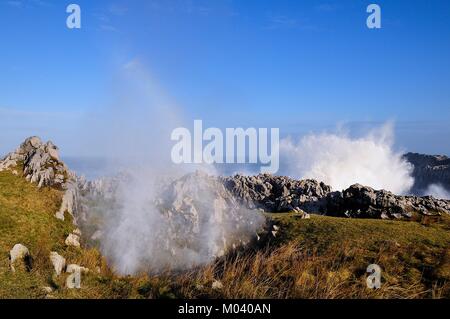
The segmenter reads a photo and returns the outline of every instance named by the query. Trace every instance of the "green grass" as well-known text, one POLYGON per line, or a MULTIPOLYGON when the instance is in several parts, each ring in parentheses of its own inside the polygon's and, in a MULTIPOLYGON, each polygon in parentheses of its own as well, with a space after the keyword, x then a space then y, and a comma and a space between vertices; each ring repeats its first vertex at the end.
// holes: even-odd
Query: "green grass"
POLYGON ((55 212, 59 209, 63 193, 59 190, 48 188, 40 188, 9 172, 0 172, 0 298, 44 298, 47 294, 42 290, 46 285, 55 289, 51 296, 58 298, 112 298, 123 297, 123 291, 117 288, 115 276, 108 268, 101 255, 94 249, 88 250, 66 246, 64 242, 66 238, 74 229, 71 216, 66 213, 65 221, 58 220, 55 216, 55 212), (55 251, 66 258, 67 263, 73 263, 82 265, 91 269, 90 274, 82 276, 82 289, 69 290, 64 287, 66 274, 56 277, 52 266, 49 260, 50 251, 55 251), (8 255, 13 246, 19 242, 29 249, 33 259, 33 266, 31 271, 19 270, 14 273, 10 272, 8 255), (96 272, 96 267, 100 267, 100 273, 96 272))
MULTIPOLYGON (((296 214, 271 214, 270 217, 280 226, 281 230, 274 242, 274 246, 282 246, 291 243, 296 243, 303 251, 312 256, 331 259, 337 272, 350 272, 354 281, 358 281, 358 275, 365 275, 366 267, 372 263, 378 264, 383 270, 383 278, 386 292, 389 296, 389 288, 395 288, 399 296, 407 297, 409 288, 410 297, 443 297, 450 298, 450 216, 443 216, 440 222, 425 226, 417 222, 364 219, 348 219, 314 215, 308 220, 300 220, 296 214)), ((378 295, 383 296, 383 291, 378 295)), ((391 297, 397 296, 392 293, 391 297)))

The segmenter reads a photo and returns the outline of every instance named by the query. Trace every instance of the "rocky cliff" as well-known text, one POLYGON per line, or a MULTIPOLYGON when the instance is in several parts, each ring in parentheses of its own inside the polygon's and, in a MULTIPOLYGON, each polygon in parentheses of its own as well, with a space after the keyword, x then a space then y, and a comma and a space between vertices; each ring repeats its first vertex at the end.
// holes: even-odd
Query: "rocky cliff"
POLYGON ((225 186, 245 205, 249 208, 259 208, 269 212, 285 212, 294 211, 344 217, 377 218, 386 219, 410 219, 416 216, 422 216, 446 214, 450 214, 450 201, 436 199, 432 197, 399 196, 384 190, 377 190, 357 184, 350 187, 342 192, 332 192, 330 186, 314 180, 295 180, 288 177, 265 175, 247 176, 238 175, 231 177, 221 178, 225 186))
POLYGON ((46 186, 52 187, 64 191, 63 197, 60 210, 55 213, 56 217, 63 220, 66 212, 75 217, 75 213, 77 209, 77 201, 78 188, 76 184, 76 177, 74 173, 70 171, 66 165, 60 158, 58 148, 50 141, 43 143, 39 137, 34 136, 26 139, 16 150, 6 155, 0 162, 0 171, 6 170, 10 170, 13 174, 22 176, 28 181, 36 184, 40 188, 46 186))
POLYGON ((416 180, 412 189, 412 193, 417 194, 423 194, 430 185, 436 184, 442 186, 448 191, 450 191, 450 158, 442 155, 427 155, 415 153, 406 153, 404 158, 414 165, 413 177, 416 180))
POLYGON ((21 174, 29 181, 33 183, 37 183, 38 187, 49 186, 64 188, 68 179, 75 177, 68 169, 66 165, 60 160, 58 149, 51 141, 44 143, 37 137, 30 137, 21 144, 18 149, 10 153, 0 161, 0 171, 10 169, 15 174, 21 174))

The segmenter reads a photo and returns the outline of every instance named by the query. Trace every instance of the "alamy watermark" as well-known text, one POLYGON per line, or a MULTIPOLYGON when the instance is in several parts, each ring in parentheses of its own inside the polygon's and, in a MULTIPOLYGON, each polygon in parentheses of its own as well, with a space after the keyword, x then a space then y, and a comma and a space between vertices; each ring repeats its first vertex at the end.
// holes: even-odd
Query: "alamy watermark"
POLYGON ((81 287, 81 270, 79 267, 76 267, 69 269, 66 271, 70 274, 69 275, 66 279, 66 287, 69 289, 80 289, 81 287))
POLYGON ((224 133, 220 128, 208 128, 203 131, 203 124, 202 120, 194 120, 193 135, 189 129, 182 127, 174 129, 171 135, 171 140, 177 142, 173 147, 171 153, 171 158, 174 164, 224 164, 233 164, 237 163, 242 164, 261 164, 261 173, 268 173, 275 174, 279 168, 279 128, 271 128, 269 133, 269 128, 249 128, 245 129, 241 128, 226 128, 224 133))
MULTIPOLYGON (((66 13, 70 14, 66 20, 66 26, 70 29, 81 29, 81 9, 80 5, 76 4, 69 4, 66 8, 66 13)), ((371 14, 367 17, 366 24, 369 29, 381 29, 381 9, 380 5, 376 4, 369 4, 366 9, 366 12, 371 14)))
POLYGON ((370 13, 366 21, 366 24, 369 29, 380 29, 381 27, 381 7, 377 4, 370 4, 367 8, 367 13, 370 13))
POLYGON ((81 27, 81 7, 77 4, 69 4, 66 9, 66 13, 67 13, 71 14, 67 17, 66 21, 66 24, 67 28, 72 29, 80 29, 81 27))
POLYGON ((366 283, 368 288, 371 289, 379 289, 381 286, 381 273, 382 271, 380 266, 376 264, 372 264, 367 267, 366 272, 370 274, 366 279, 366 283))

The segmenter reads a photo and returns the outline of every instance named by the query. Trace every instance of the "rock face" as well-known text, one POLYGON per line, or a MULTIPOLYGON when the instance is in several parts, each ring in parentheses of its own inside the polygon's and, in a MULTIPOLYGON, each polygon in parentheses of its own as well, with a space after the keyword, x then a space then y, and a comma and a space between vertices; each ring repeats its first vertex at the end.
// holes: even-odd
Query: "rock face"
POLYGON ((23 142, 17 150, 7 155, 4 159, 0 161, 0 171, 7 169, 18 172, 19 168, 22 170, 22 175, 29 181, 33 183, 37 183, 38 187, 49 186, 63 188, 65 188, 65 184, 73 175, 59 158, 58 149, 51 141, 44 143, 37 137, 30 137, 23 142))
POLYGON ((414 214, 427 216, 431 215, 450 214, 450 201, 436 199, 432 197, 398 196, 384 190, 377 191, 369 187, 356 184, 341 192, 332 193, 328 197, 327 215, 366 218, 397 219, 408 219, 412 218, 414 214))
POLYGON ((415 180, 412 190, 413 194, 423 194, 428 187, 433 184, 442 185, 449 193, 450 189, 450 157, 439 155, 426 155, 414 153, 406 153, 404 158, 414 165, 413 176, 415 180))
POLYGON ((284 177, 267 175, 249 176, 235 175, 237 176, 222 178, 225 187, 230 190, 237 199, 249 208, 259 208, 269 212, 281 212, 298 211, 307 218, 307 213, 313 213, 344 217, 376 218, 391 219, 410 219, 414 214, 427 215, 450 214, 450 201, 436 199, 432 197, 398 196, 384 190, 377 191, 371 188, 356 184, 341 192, 332 192, 330 187, 322 183, 312 180, 303 180, 299 181, 284 177))
MULTIPOLYGON (((248 243, 264 223, 264 218, 258 214, 247 209, 240 204, 237 199, 223 184, 219 178, 199 172, 186 175, 170 184, 162 191, 163 196, 157 200, 157 207, 167 219, 167 230, 166 235, 171 243, 177 243, 167 245, 178 250, 182 250, 186 247, 205 255, 212 254, 216 256, 222 255, 231 247, 248 243), (208 242, 204 242, 207 237, 208 242)), ((171 252, 176 255, 176 251, 171 252)))
POLYGON ((325 213, 327 205, 327 196, 331 191, 331 187, 323 183, 312 180, 295 180, 287 177, 265 174, 261 174, 256 176, 250 176, 236 175, 232 177, 223 177, 222 181, 226 187, 239 201, 250 209, 260 208, 272 212, 283 212, 297 210, 301 210, 318 213, 325 213))
POLYGON ((16 244, 9 253, 10 265, 12 271, 15 272, 17 266, 24 266, 27 271, 31 270, 32 263, 32 259, 29 251, 28 248, 21 244, 16 244))
POLYGON ((55 215, 59 219, 64 220, 64 216, 65 212, 69 213, 74 219, 74 223, 76 223, 78 207, 78 190, 77 179, 74 173, 70 171, 63 161, 59 158, 58 148, 50 141, 43 143, 39 137, 30 137, 25 140, 16 151, 10 153, 0 160, 0 171, 9 170, 16 175, 23 175, 29 182, 36 183, 39 188, 46 186, 56 188, 64 191, 61 207, 55 215))
POLYGON ((265 218, 256 211, 252 211, 241 205, 235 196, 226 188, 218 177, 198 172, 175 179, 162 179, 166 181, 147 181, 147 178, 134 175, 117 179, 86 184, 80 192, 83 204, 82 210, 87 209, 88 219, 92 220, 107 213, 110 217, 107 222, 91 227, 82 228, 84 236, 94 241, 101 239, 102 252, 120 273, 133 273, 140 270, 141 265, 148 265, 151 269, 160 270, 170 267, 174 269, 183 269, 202 264, 222 255, 228 250, 247 243, 256 238, 257 230, 263 227, 265 218), (123 256, 133 255, 133 262, 123 256))
POLYGON ((65 219, 65 212, 69 213, 74 218, 74 222, 76 225, 76 213, 79 211, 78 206, 78 201, 79 197, 78 192, 78 186, 76 182, 71 180, 65 184, 66 190, 63 196, 61 206, 59 210, 55 213, 56 218, 63 220, 65 219))

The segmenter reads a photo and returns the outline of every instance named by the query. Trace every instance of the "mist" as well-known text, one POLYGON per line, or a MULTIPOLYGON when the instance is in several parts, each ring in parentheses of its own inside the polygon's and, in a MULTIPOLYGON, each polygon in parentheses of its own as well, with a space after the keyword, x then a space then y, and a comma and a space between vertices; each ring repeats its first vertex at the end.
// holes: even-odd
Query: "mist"
POLYGON ((335 190, 342 190, 356 183, 372 187, 376 189, 384 189, 399 194, 408 193, 414 182, 412 175, 413 166, 402 158, 403 152, 394 151, 393 126, 390 122, 380 127, 369 131, 366 135, 358 137, 352 137, 346 132, 311 134, 307 135, 296 141, 290 138, 285 139, 280 142, 281 166, 281 173, 296 178, 308 178, 320 180, 331 186, 335 190))
POLYGON ((450 200, 450 192, 445 189, 442 185, 436 184, 432 184, 428 186, 424 193, 424 196, 429 195, 439 199, 445 199, 450 200))
POLYGON ((170 137, 172 130, 178 127, 186 127, 181 110, 162 88, 145 66, 136 60, 125 65, 114 94, 116 98, 115 103, 86 122, 82 143, 90 150, 107 158, 109 176, 121 173, 123 178, 114 179, 115 186, 108 189, 107 199, 98 198, 97 202, 86 201, 87 226, 92 220, 101 219, 99 226, 99 248, 115 270, 122 274, 134 274, 141 271, 157 272, 169 269, 181 270, 208 263, 222 255, 229 249, 250 241, 264 222, 264 217, 259 213, 246 210, 227 199, 223 186, 204 174, 193 174, 197 169, 214 175, 216 170, 210 165, 173 165, 170 157, 172 144, 170 137))

